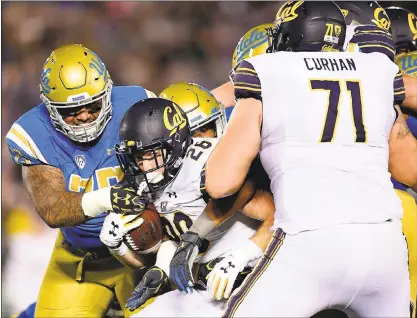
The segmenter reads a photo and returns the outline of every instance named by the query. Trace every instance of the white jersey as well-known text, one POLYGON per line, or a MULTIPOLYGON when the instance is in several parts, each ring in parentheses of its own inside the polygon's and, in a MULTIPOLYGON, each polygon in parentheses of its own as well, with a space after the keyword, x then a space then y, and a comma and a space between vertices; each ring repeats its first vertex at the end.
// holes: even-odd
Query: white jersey
MULTIPOLYGON (((165 188, 161 196, 155 200, 154 205, 160 214, 164 230, 170 239, 179 242, 181 234, 185 233, 202 212, 206 206, 206 202, 200 187, 202 185, 201 178, 201 173, 208 158, 218 141, 218 138, 193 138, 193 143, 189 148, 183 162, 183 165, 174 181, 165 188)), ((207 253, 200 255, 196 262, 205 262, 215 258, 237 247, 241 239, 248 239, 255 231, 259 226, 259 221, 250 218, 240 213, 236 213, 236 215, 225 222, 218 228, 208 235, 207 239, 210 243, 207 253)))
POLYGON ((398 67, 382 54, 378 53, 363 54, 359 53, 297 52, 278 52, 248 59, 245 68, 253 67, 252 73, 257 74, 261 87, 263 110, 262 140, 260 155, 262 163, 270 178, 276 208, 275 219, 275 228, 281 227, 288 235, 338 224, 361 223, 379 223, 391 219, 400 219, 402 215, 401 203, 394 191, 388 170, 389 147, 388 140, 396 116, 393 90, 400 93, 401 87, 395 87, 398 67))

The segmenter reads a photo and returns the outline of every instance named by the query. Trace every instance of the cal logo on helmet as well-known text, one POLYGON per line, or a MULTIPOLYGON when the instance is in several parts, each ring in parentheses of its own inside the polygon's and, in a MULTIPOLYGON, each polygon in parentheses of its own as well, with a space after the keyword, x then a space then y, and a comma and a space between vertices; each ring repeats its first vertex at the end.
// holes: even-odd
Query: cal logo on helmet
POLYGON ((177 127, 179 127, 178 130, 179 130, 183 129, 186 125, 187 124, 186 120, 181 113, 181 112, 175 104, 176 103, 172 103, 172 105, 166 106, 164 110, 163 119, 165 127, 170 131, 170 135, 169 136, 173 135, 177 130, 177 127))
POLYGON ((301 6, 304 1, 289 1, 283 5, 279 10, 277 13, 276 17, 276 21, 281 20, 281 23, 287 22, 295 19, 298 17, 298 13, 296 13, 296 10, 301 6))
POLYGON ((391 22, 387 14, 383 8, 377 7, 374 11, 374 19, 372 19, 372 22, 379 27, 387 31, 389 31, 389 30, 391 26, 391 22))

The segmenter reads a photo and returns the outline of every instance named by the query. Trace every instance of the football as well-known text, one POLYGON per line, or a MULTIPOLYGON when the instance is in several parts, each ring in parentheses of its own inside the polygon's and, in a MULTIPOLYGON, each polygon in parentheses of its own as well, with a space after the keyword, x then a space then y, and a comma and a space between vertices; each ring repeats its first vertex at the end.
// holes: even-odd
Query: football
POLYGON ((162 227, 159 214, 156 210, 152 205, 148 205, 148 206, 140 215, 145 221, 138 227, 134 229, 127 233, 124 237, 124 241, 127 246, 132 250, 140 254, 144 254, 151 253, 157 251, 162 241, 162 227))

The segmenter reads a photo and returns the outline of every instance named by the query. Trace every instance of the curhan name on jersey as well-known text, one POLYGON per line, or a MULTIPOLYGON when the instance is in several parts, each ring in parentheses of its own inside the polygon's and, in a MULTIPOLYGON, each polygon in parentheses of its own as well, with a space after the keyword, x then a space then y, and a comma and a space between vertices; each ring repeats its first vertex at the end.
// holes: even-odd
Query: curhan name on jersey
POLYGON ((356 71, 356 66, 353 58, 303 58, 307 69, 311 71, 315 70, 340 71, 356 71))

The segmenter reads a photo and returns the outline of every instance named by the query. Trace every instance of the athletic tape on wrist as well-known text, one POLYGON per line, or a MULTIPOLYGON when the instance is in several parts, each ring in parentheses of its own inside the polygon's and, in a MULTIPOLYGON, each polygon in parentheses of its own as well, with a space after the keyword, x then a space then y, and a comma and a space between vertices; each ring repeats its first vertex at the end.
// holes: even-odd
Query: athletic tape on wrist
POLYGON ((100 214, 107 211, 112 211, 112 207, 110 195, 111 187, 107 187, 98 190, 85 193, 82 197, 81 204, 84 214, 88 217, 95 217, 100 214))

